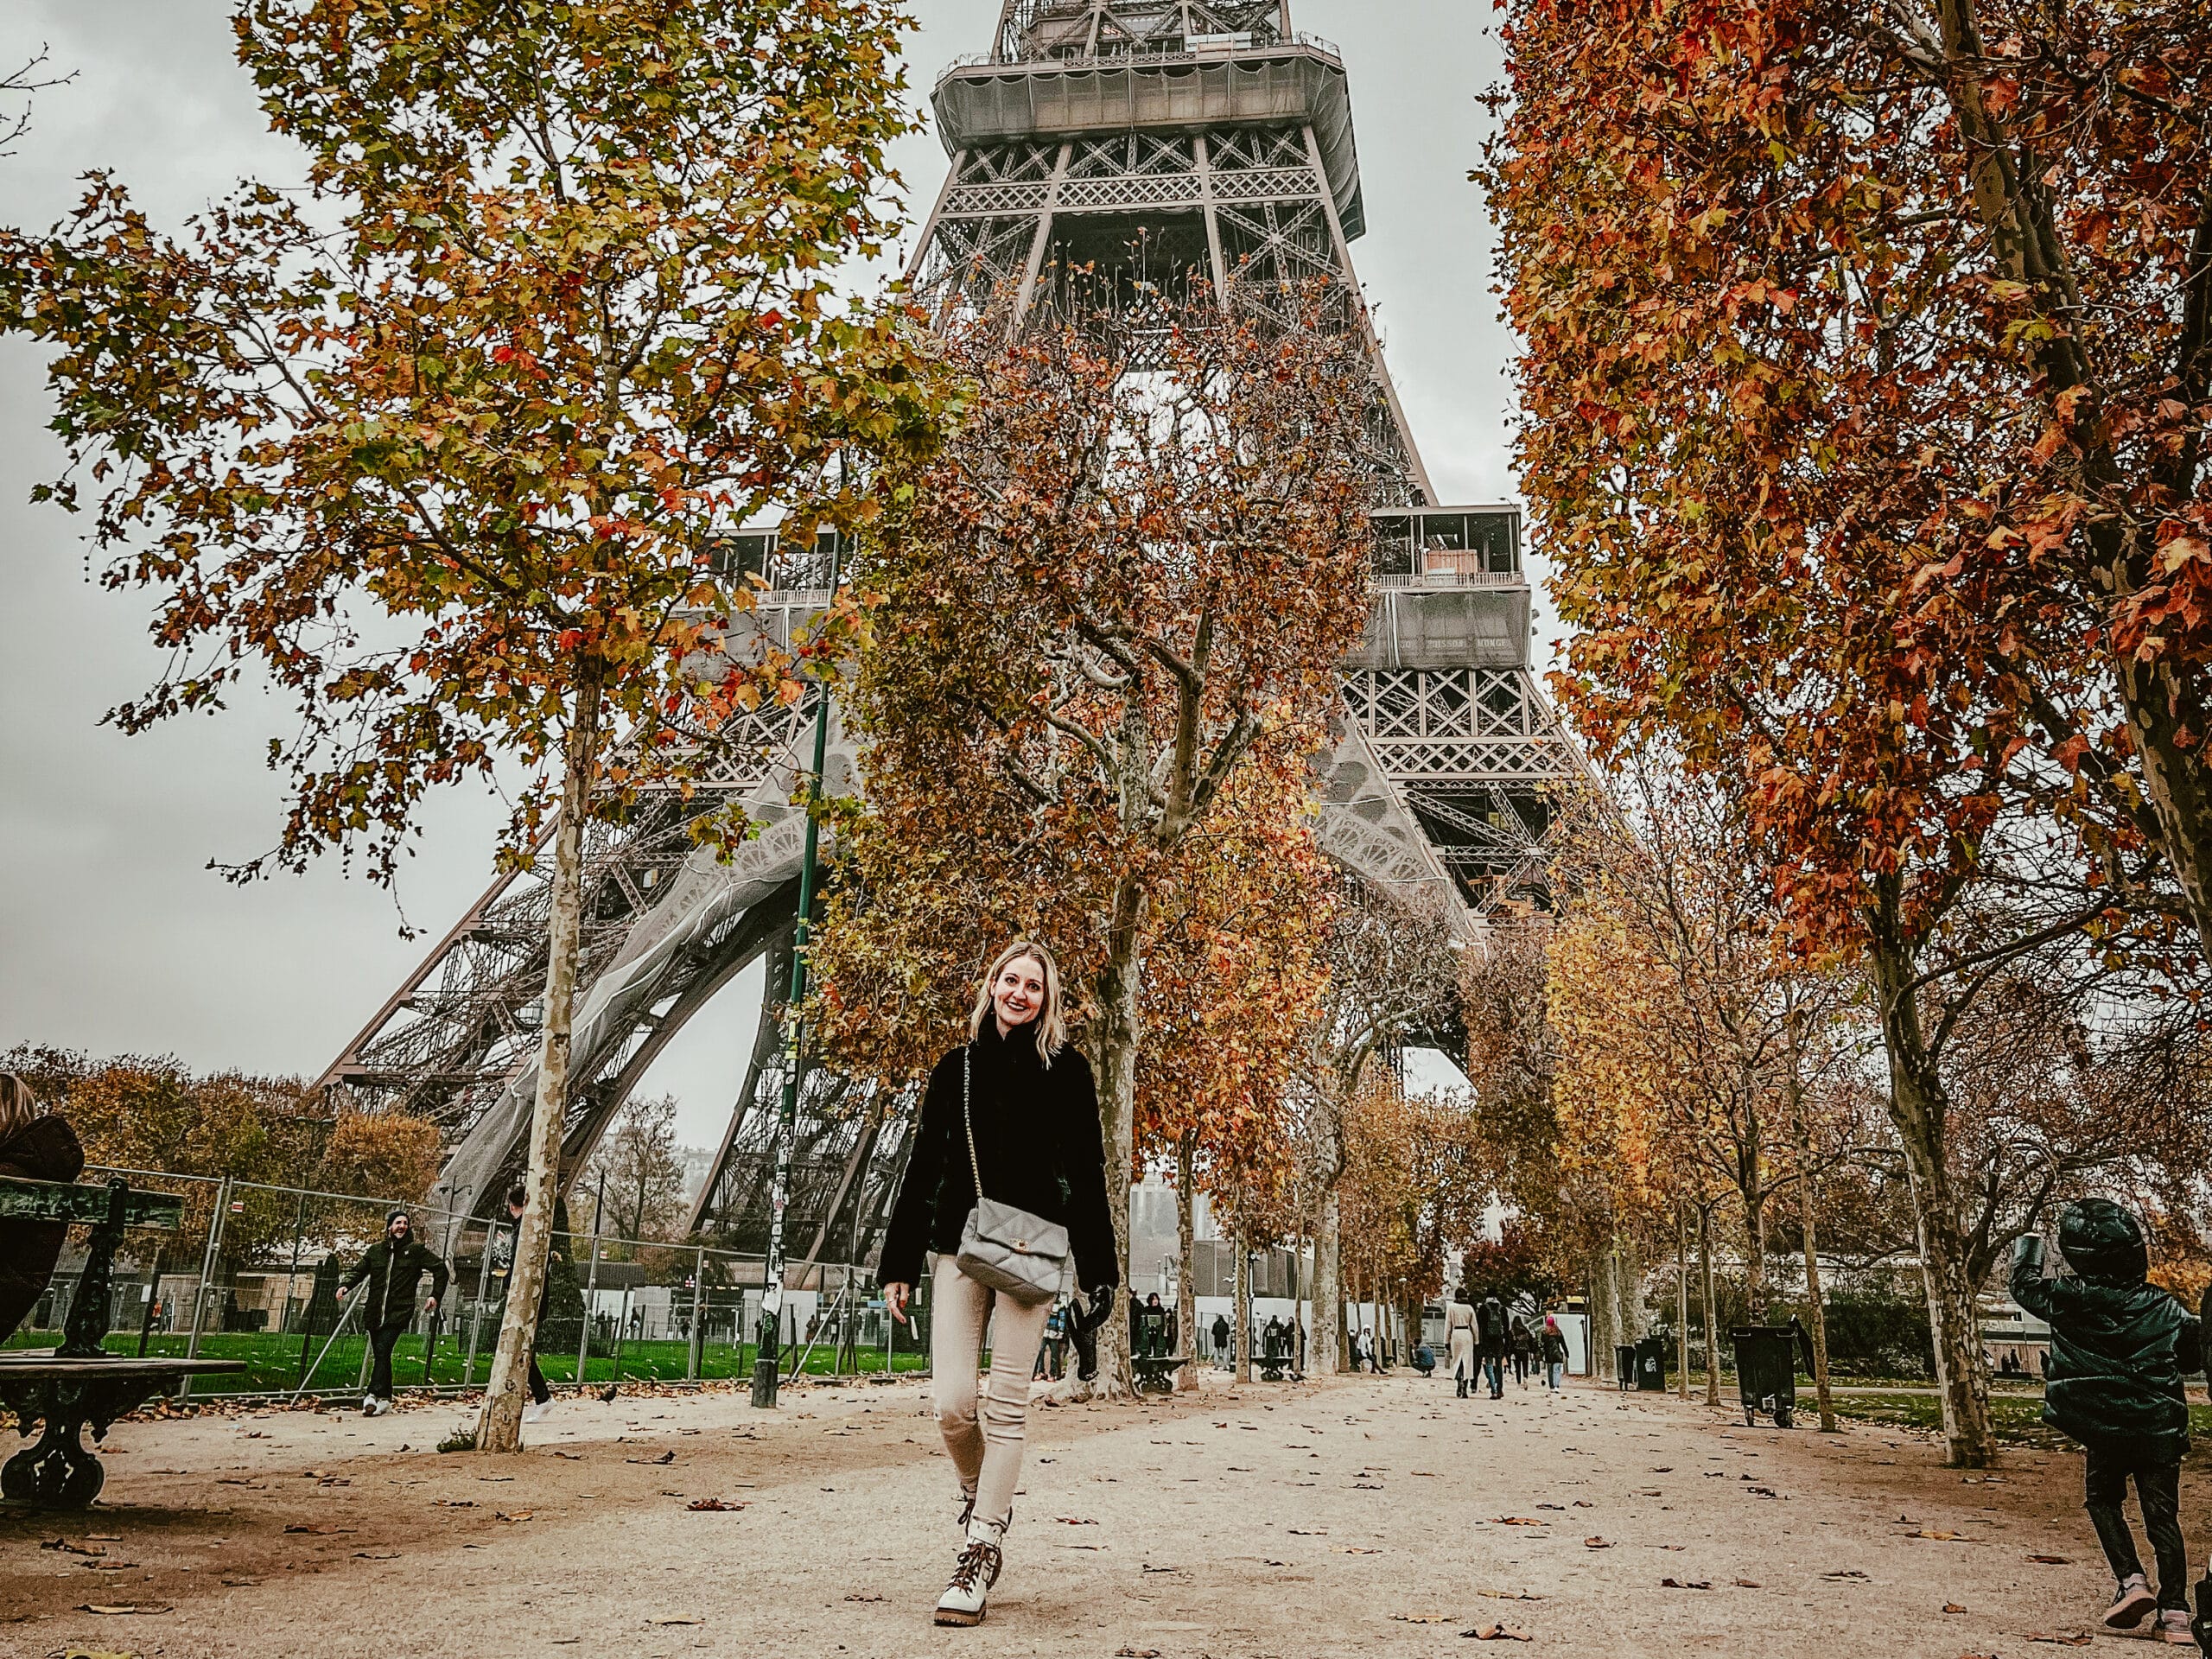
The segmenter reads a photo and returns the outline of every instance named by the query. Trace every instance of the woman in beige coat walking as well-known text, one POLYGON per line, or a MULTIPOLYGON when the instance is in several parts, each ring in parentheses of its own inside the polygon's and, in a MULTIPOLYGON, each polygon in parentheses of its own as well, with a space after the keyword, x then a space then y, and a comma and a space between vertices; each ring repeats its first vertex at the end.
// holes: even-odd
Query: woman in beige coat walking
POLYGON ((1446 1312, 1446 1326, 1448 1351, 1459 1398, 1467 1398, 1475 1373, 1476 1318, 1470 1289, 1463 1284, 1446 1312))

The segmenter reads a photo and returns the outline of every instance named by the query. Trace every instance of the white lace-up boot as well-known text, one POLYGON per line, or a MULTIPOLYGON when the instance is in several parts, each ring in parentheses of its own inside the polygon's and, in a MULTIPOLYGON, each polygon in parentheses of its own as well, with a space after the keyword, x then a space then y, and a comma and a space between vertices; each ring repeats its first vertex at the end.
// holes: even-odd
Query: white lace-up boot
POLYGON ((940 1625, 972 1626, 983 1622, 988 1593, 1001 1570, 1004 1524, 976 1518, 969 1522, 967 1539, 947 1588, 936 1605, 935 1623, 940 1625))

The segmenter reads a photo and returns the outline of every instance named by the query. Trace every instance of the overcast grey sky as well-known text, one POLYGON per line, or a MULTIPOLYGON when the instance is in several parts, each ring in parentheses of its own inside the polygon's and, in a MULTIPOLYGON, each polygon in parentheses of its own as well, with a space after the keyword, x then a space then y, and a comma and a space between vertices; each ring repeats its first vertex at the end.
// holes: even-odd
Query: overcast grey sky
MULTIPOLYGON (((143 595, 105 593, 91 580, 78 525, 56 510, 27 504, 31 486, 58 470, 38 356, 18 342, 0 343, 0 1047, 24 1039, 112 1052, 174 1053, 195 1068, 319 1071, 412 966, 423 945, 402 940, 394 896, 326 861, 313 874, 232 887, 204 867, 261 851, 282 822, 280 782, 261 763, 266 738, 285 724, 281 705, 245 696, 227 713, 127 740, 99 723, 105 710, 142 688, 156 667, 143 595)), ((1337 42, 1349 68, 1370 232, 1351 251, 1382 325, 1392 372, 1439 492, 1461 502, 1510 499, 1509 342, 1491 291, 1490 237, 1478 192, 1465 179, 1485 129, 1476 97, 1495 77, 1498 60, 1484 0, 1296 0, 1295 26, 1337 42)), ((161 226, 173 228, 243 175, 296 182, 298 153, 265 131, 250 86, 233 62, 225 0, 14 0, 0 9, 0 70, 45 44, 74 82, 41 95, 31 134, 0 167, 0 222, 43 228, 66 212, 86 169, 112 169, 161 226)), ((500 810, 482 798, 452 797, 435 804, 396 899, 435 938, 484 885, 500 810)), ((751 1030, 758 973, 737 982, 667 1050, 646 1087, 680 1096, 688 1141, 713 1135, 751 1030)), ((987 47, 998 0, 918 0, 909 69, 919 99, 946 60, 987 47)), ((933 135, 908 139, 897 153, 915 223, 925 214, 946 165, 933 135)))

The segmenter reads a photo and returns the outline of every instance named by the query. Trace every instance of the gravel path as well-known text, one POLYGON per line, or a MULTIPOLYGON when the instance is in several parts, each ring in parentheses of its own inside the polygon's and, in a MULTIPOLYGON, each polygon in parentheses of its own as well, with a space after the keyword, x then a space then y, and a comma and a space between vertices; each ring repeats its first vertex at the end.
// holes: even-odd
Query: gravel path
MULTIPOLYGON (((1037 1408, 1006 1573, 981 1630, 936 1630, 927 1616, 955 1550, 950 1475, 919 1385, 788 1392, 780 1412, 756 1414, 739 1395, 645 1395, 558 1404, 528 1455, 499 1461, 428 1451, 464 1414, 448 1402, 381 1418, 276 1412, 118 1426, 105 1502, 86 1517, 0 1513, 0 1655, 60 1655, 78 1648, 152 1656, 583 1655, 1122 1655, 1245 1659, 1524 1652, 2034 1659, 2033 1638, 2082 1630, 2107 1587, 2069 1456, 2016 1452, 1993 1479, 1947 1471, 1924 1440, 1868 1425, 1834 1437, 1757 1429, 1698 1404, 1581 1388, 1465 1402, 1409 1374, 1305 1387, 1217 1385, 1166 1404, 1037 1408), (1502 1625, 1531 1639, 1478 1647, 1464 1634, 1502 1625), (95 1615, 86 1604, 168 1611, 95 1615)), ((2209 1489, 2192 1467, 2183 1510, 2201 1552, 2209 1489)))

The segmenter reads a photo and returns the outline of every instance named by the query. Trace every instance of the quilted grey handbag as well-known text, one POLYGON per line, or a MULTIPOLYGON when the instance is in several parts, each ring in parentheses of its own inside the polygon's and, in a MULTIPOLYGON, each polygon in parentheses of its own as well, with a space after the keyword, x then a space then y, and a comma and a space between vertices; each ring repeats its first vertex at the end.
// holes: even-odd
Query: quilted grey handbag
POLYGON ((955 1263, 963 1275, 1026 1306, 1039 1306, 1055 1300, 1068 1276, 1071 1246, 1067 1228, 1014 1206, 989 1199, 982 1192, 969 1103, 971 1050, 963 1047, 963 1117, 976 1185, 976 1204, 967 1218, 955 1263))

